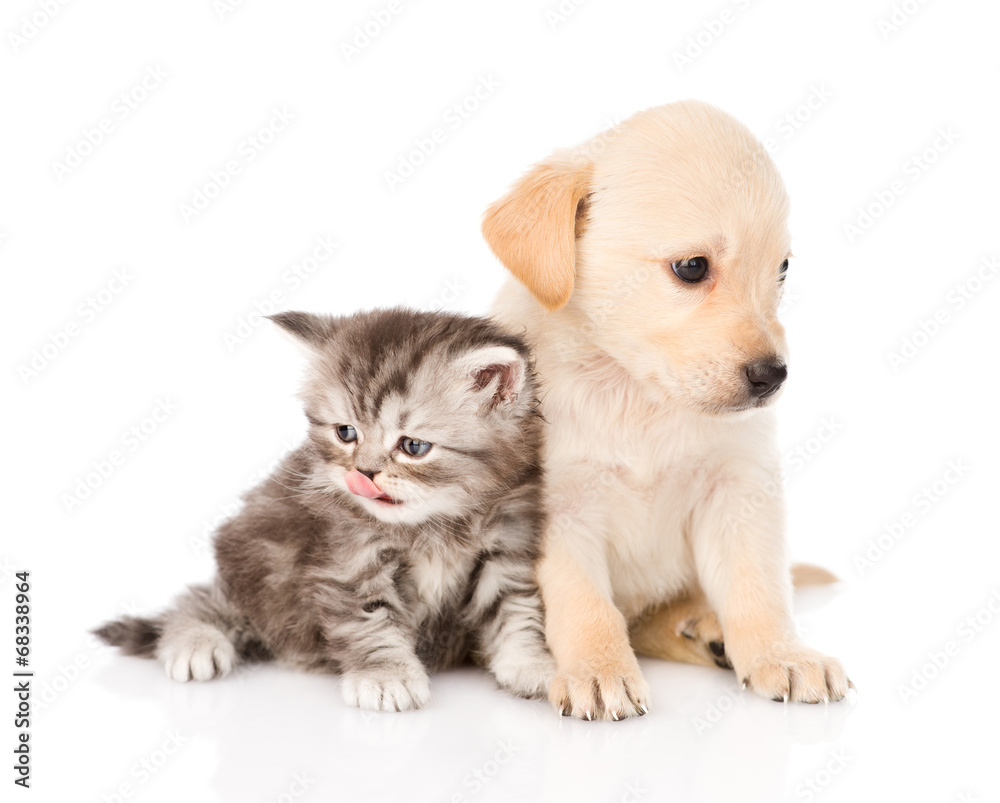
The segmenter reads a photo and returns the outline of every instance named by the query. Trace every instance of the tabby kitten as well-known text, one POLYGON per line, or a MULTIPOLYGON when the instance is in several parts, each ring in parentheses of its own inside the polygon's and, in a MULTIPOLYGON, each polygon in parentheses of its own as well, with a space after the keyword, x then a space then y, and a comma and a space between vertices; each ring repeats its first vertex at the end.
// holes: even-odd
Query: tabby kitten
POLYGON ((219 575, 211 585, 190 587, 165 613, 150 619, 127 617, 99 628, 98 635, 127 654, 158 658, 175 681, 206 680, 227 674, 240 661, 271 658, 308 670, 342 673, 345 702, 368 710, 418 709, 429 700, 429 673, 473 658, 487 667, 501 687, 519 696, 544 698, 555 668, 544 643, 541 603, 533 572, 541 526, 541 420, 535 406, 536 384, 526 344, 485 319, 391 308, 339 318, 291 311, 270 318, 306 346, 311 368, 301 395, 310 426, 307 439, 266 481, 246 494, 241 512, 218 529, 214 542, 219 575))

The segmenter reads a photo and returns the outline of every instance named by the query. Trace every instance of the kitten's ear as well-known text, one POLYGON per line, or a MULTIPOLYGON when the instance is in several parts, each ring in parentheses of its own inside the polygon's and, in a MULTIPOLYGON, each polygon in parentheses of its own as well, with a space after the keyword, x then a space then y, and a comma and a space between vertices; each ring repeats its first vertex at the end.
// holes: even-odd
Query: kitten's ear
POLYGON ((274 322, 300 342, 311 347, 318 348, 327 343, 339 327, 338 319, 331 316, 292 311, 267 316, 269 320, 274 322))
POLYGON ((459 358, 459 367, 464 376, 471 378, 472 383, 469 389, 476 395, 481 397, 482 403, 492 409, 516 401, 524 388, 527 377, 527 366, 525 360, 515 349, 505 346, 490 346, 470 351, 459 358))

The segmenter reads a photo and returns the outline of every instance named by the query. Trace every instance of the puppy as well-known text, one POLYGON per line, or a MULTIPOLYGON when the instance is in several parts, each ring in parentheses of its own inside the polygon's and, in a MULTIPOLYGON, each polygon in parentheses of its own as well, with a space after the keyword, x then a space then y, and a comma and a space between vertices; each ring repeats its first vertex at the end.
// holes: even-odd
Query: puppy
POLYGON ((546 637, 559 666, 549 697, 560 713, 588 719, 616 719, 646 713, 650 694, 629 640, 648 654, 733 667, 744 687, 778 701, 816 702, 843 699, 850 684, 840 663, 803 645, 794 629, 773 407, 787 373, 787 347, 777 312, 789 259, 788 202, 781 178, 764 148, 740 122, 707 104, 689 101, 649 109, 574 149, 557 152, 534 167, 484 215, 483 233, 491 249, 513 275, 497 299, 492 314, 531 339, 543 385, 542 406, 549 424, 545 454, 546 496, 550 517, 538 571, 546 612, 546 637))

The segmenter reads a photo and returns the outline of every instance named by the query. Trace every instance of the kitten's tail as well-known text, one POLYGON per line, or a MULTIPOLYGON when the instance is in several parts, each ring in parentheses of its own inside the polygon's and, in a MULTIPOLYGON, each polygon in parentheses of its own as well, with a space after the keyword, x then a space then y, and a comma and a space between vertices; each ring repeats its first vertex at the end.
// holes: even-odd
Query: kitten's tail
POLYGON ((272 657, 271 652, 250 622, 231 604, 220 582, 209 585, 192 586, 178 597, 172 607, 157 617, 147 618, 129 616, 107 623, 93 632, 106 643, 118 647, 127 655, 159 659, 163 663, 170 677, 177 681, 205 680, 226 675, 238 664, 247 661, 267 660, 272 657))
POLYGON ((119 620, 111 621, 92 631, 97 636, 107 644, 121 649, 124 654, 138 657, 155 658, 156 649, 163 632, 164 617, 146 618, 127 616, 119 620))

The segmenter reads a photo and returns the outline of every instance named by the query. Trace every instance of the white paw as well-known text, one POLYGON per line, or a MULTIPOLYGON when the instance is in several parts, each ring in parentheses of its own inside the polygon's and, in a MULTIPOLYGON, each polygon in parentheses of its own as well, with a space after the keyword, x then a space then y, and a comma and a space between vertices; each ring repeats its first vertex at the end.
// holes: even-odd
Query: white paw
POLYGON ((519 660, 509 660, 502 663, 496 662, 490 667, 500 688, 514 695, 530 699, 546 699, 549 688, 556 675, 556 667, 554 659, 546 651, 534 654, 522 656, 519 660))
POLYGON ((343 675, 342 691, 345 702, 349 705, 371 711, 402 711, 420 708, 430 700, 429 678, 423 668, 403 668, 396 670, 349 671, 343 675))
POLYGON ((803 645, 792 645, 773 648, 742 665, 736 664, 737 674, 744 686, 760 695, 777 701, 815 703, 841 700, 846 696, 850 682, 840 662, 836 659, 825 656, 803 645))
POLYGON ((205 681, 227 675, 237 663, 238 657, 232 644, 219 630, 209 627, 195 631, 187 631, 164 640, 161 644, 158 653, 165 666, 168 675, 173 681, 186 682, 190 680, 205 681))

